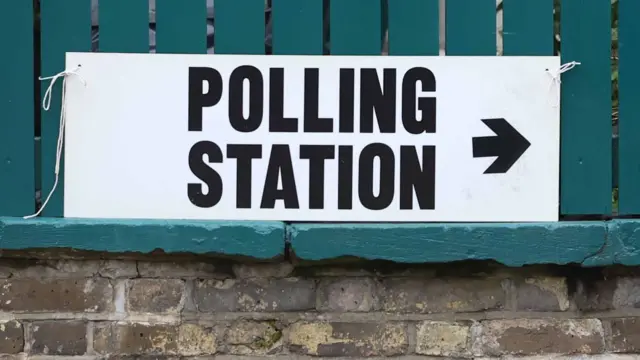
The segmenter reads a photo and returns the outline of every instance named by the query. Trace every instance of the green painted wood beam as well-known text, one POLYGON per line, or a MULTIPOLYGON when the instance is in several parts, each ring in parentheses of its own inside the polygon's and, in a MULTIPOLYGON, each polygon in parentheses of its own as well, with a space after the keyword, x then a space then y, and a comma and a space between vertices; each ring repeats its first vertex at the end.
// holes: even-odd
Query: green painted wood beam
POLYGON ((607 225, 605 221, 581 222, 531 223, 508 224, 504 223, 457 224, 295 224, 290 226, 288 233, 292 248, 297 258, 313 261, 348 256, 354 256, 370 260, 387 260, 405 263, 442 263, 463 260, 494 260, 509 266, 520 266, 528 264, 550 263, 557 264, 582 263, 602 249, 607 233, 607 225))
POLYGON ((284 255, 284 243, 285 225, 279 222, 248 222, 187 221, 141 220, 106 220, 55 218, 39 218, 28 220, 4 217, 0 219, 0 248, 8 250, 35 248, 70 248, 80 250, 115 252, 135 252, 148 253, 160 248, 168 253, 222 254, 226 255, 245 256, 261 259, 270 259, 284 255))
POLYGON ((285 245, 288 241, 297 258, 310 261, 327 260, 345 257, 354 257, 370 260, 385 260, 403 263, 442 263, 464 260, 494 260, 508 266, 519 266, 531 264, 579 264, 586 267, 613 265, 640 265, 640 220, 583 221, 548 223, 400 224, 297 224, 287 225, 277 222, 228 221, 106 220, 86 219, 40 218, 25 220, 13 217, 0 217, 0 249, 7 250, 40 249, 69 249, 118 253, 127 252, 150 253, 159 249, 167 253, 193 253, 248 257, 265 260, 280 258, 285 254, 285 245))
POLYGON ((596 253, 583 262, 583 266, 605 266, 615 264, 630 266, 635 266, 640 265, 640 219, 627 220, 617 219, 607 222, 607 236, 603 247, 596 253))

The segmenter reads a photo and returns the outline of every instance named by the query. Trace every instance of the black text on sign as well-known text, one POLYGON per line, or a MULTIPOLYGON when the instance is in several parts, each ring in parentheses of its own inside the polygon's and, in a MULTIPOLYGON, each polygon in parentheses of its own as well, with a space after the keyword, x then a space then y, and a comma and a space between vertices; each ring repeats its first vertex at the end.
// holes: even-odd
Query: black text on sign
MULTIPOLYGON (((213 141, 200 141, 192 147, 189 157, 189 164, 193 173, 207 185, 208 191, 204 192, 202 184, 192 183, 188 185, 189 198, 197 207, 215 207, 223 196, 223 180, 212 164, 221 163, 226 159, 236 159, 236 208, 252 208, 253 159, 269 159, 259 208, 274 209, 278 200, 288 209, 300 209, 295 173, 304 167, 292 164, 307 165, 309 182, 301 185, 308 188, 308 209, 325 209, 325 171, 337 172, 337 193, 331 194, 336 197, 339 211, 353 209, 354 191, 361 205, 370 210, 382 210, 390 206, 395 196, 399 197, 399 209, 408 210, 413 209, 414 192, 420 209, 433 209, 435 200, 435 146, 400 146, 398 155, 386 144, 377 142, 366 145, 354 158, 354 146, 318 145, 299 145, 296 159, 292 159, 290 145, 276 144, 263 153, 262 144, 228 144, 224 150, 213 141), (395 168, 399 169, 399 193, 395 194, 395 168), (353 172, 360 174, 354 187, 353 172), (374 172, 374 163, 378 160, 378 171, 374 172), (374 189, 374 182, 378 182, 378 189, 374 189)), ((359 104, 360 111, 358 131, 364 133, 373 133, 375 125, 378 133, 396 133, 396 98, 401 97, 402 126, 407 133, 416 135, 435 132, 436 116, 436 100, 434 96, 417 97, 416 86, 420 84, 422 91, 435 92, 436 82, 433 72, 423 67, 411 68, 399 82, 396 69, 383 69, 382 79, 375 68, 360 69, 360 93, 359 99, 355 98, 355 68, 339 68, 339 119, 319 116, 319 68, 304 68, 304 82, 303 111, 301 117, 284 117, 284 68, 270 68, 267 85, 260 70, 252 66, 241 66, 232 71, 228 79, 223 79, 219 71, 213 68, 203 67, 189 69, 189 131, 203 131, 203 108, 220 104, 226 83, 228 87, 228 117, 231 127, 240 134, 253 132, 266 125, 270 133, 353 133, 355 128, 355 102, 359 104), (270 110, 265 114, 265 97, 270 110), (248 103, 248 114, 242 110, 248 103)))

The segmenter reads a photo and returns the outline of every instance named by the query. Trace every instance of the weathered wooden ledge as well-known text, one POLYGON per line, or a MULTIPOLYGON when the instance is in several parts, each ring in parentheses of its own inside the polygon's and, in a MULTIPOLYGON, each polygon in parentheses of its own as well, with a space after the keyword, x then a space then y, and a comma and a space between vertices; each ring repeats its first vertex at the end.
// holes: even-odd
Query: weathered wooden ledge
POLYGON ((581 263, 586 259, 595 254, 603 247, 607 232, 607 224, 602 221, 588 222, 524 223, 430 224, 295 224, 288 228, 291 246, 297 257, 307 260, 318 260, 342 256, 355 256, 371 260, 377 259, 408 263, 436 262, 440 263, 462 260, 494 260, 509 266, 546 263, 560 264, 581 263))
POLYGON ((298 259, 309 261, 328 260, 343 257, 353 257, 369 260, 385 260, 403 263, 441 263, 464 260, 494 260, 509 266, 520 266, 530 264, 579 264, 583 266, 640 265, 640 220, 583 221, 548 223, 458 223, 438 224, 434 223, 384 224, 317 224, 299 223, 287 225, 281 222, 227 221, 112 220, 90 219, 41 218, 26 220, 20 218, 0 217, 0 250, 52 249, 60 248, 117 253, 150 253, 159 249, 166 253, 216 254, 247 257, 264 260, 282 258, 287 242, 298 259))
POLYGON ((81 250, 115 252, 134 252, 149 253, 159 248, 168 253, 222 254, 226 255, 245 256, 261 259, 270 259, 284 255, 285 224, 281 222, 183 221, 149 220, 121 220, 46 218, 28 219, 0 217, 0 249, 12 250, 38 248, 69 248, 81 250))
POLYGON ((591 256, 587 258, 581 263, 585 266, 603 266, 617 264, 631 266, 640 265, 640 219, 627 220, 619 219, 606 222, 607 228, 606 238, 600 250, 591 256))

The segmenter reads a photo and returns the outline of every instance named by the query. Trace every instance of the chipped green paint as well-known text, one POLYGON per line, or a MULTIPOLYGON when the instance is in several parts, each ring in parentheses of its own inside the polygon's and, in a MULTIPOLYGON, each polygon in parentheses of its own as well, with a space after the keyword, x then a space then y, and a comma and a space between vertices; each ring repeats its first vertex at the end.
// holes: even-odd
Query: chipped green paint
POLYGON ((521 266, 531 264, 579 264, 586 267, 620 264, 625 265, 640 265, 640 220, 587 221, 547 223, 389 224, 286 224, 279 222, 230 221, 119 220, 42 218, 27 220, 19 218, 0 217, 0 249, 8 250, 58 248, 93 251, 149 253, 159 249, 169 253, 213 254, 248 257, 265 260, 282 258, 285 252, 285 244, 289 242, 298 259, 310 261, 327 260, 343 257, 354 257, 369 260, 386 260, 401 263, 441 263, 464 260, 494 260, 508 266, 521 266))
POLYGON ((640 220, 612 220, 607 223, 607 236, 601 249, 583 262, 583 266, 605 266, 615 264, 634 266, 640 265, 640 220))
POLYGON ((577 222, 500 224, 293 224, 288 230, 289 241, 297 257, 304 260, 320 260, 348 256, 360 257, 370 260, 379 259, 407 263, 432 262, 448 262, 462 260, 494 260, 509 266, 521 266, 526 264, 547 263, 562 264, 581 263, 601 250, 607 233, 607 223, 600 221, 588 222, 577 222))
POLYGON ((8 250, 34 248, 71 248, 81 250, 119 252, 137 252, 148 253, 158 249, 171 253, 223 254, 227 255, 248 256, 261 259, 271 259, 283 255, 284 224, 279 222, 248 222, 194 221, 71 219, 63 218, 39 218, 28 220, 17 218, 0 218, 0 248, 8 250))

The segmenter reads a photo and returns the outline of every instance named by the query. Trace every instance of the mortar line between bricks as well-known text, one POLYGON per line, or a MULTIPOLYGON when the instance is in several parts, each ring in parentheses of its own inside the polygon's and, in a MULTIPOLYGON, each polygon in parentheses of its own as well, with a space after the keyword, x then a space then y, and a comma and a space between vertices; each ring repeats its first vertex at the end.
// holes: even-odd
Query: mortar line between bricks
POLYGON ((105 358, 100 356, 94 355, 29 355, 28 358, 30 360, 59 360, 64 359, 85 360, 90 360, 103 358, 105 358))
POLYGON ((87 355, 91 355, 95 354, 93 343, 94 341, 94 331, 95 327, 93 322, 88 322, 86 325, 86 338, 87 346, 86 353, 87 355))
MULTIPOLYGON (((191 355, 187 356, 173 355, 125 355, 124 358, 161 359, 167 358, 171 359, 196 360, 206 359, 225 360, 258 360, 262 359, 281 360, 320 360, 324 359, 339 360, 357 360, 361 359, 372 360, 380 360, 391 359, 400 360, 455 359, 463 359, 465 358, 436 357, 417 355, 402 355, 390 357, 322 357, 293 354, 265 355, 245 355, 223 354, 218 354, 214 355, 191 355)), ((23 355, 25 359, 32 360, 61 360, 65 359, 80 360, 92 360, 105 359, 108 357, 96 355, 80 355, 72 356, 66 355, 62 356, 48 355, 33 355, 27 356, 27 354, 21 353, 12 355, 19 356, 23 355)), ((601 359, 601 354, 592 354, 584 359, 591 357, 595 359, 601 359)), ((481 357, 481 359, 488 360, 501 360, 497 357, 481 357)), ((563 357, 563 354, 555 354, 547 354, 553 358, 558 357, 563 357)), ((629 354, 612 354, 623 359, 629 354)), ((115 356, 116 359, 121 356, 115 356)), ((528 359, 525 355, 524 359, 528 359)))
MULTIPOLYGON (((158 356, 149 355, 123 356, 126 358, 171 358, 188 360, 193 359, 235 360, 257 360, 261 359, 282 360, 319 360, 323 359, 340 360, 356 360, 360 359, 373 360, 378 360, 393 359, 397 360, 440 359, 455 359, 466 360, 474 358, 461 358, 439 357, 416 355, 402 355, 390 357, 323 357, 300 355, 285 354, 275 355, 243 355, 221 354, 214 355, 175 356, 171 355, 167 356, 162 355, 158 356)), ((60 360, 64 359, 79 360, 92 360, 105 359, 105 356, 91 355, 64 356, 44 355, 28 355, 24 353, 12 354, 18 358, 24 355, 24 359, 33 360, 60 360)), ((613 356, 610 359, 631 360, 635 354, 623 353, 610 353, 607 352, 598 354, 581 354, 574 358, 601 360, 603 355, 613 356)), ((521 359, 533 359, 537 360, 544 359, 572 359, 567 354, 555 353, 550 354, 545 354, 544 357, 538 356, 522 356, 521 359)), ((475 359, 494 360, 500 360, 500 357, 475 357, 475 359)))
POLYGON ((582 314, 575 312, 505 312, 501 311, 478 313, 458 313, 420 314, 414 313, 398 314, 379 312, 355 312, 335 313, 289 312, 283 313, 269 312, 256 313, 252 312, 204 314, 203 313, 183 314, 183 321, 211 322, 220 321, 230 321, 249 317, 255 320, 269 320, 273 319, 289 321, 338 322, 381 322, 396 321, 400 322, 433 321, 467 321, 530 319, 549 319, 556 320, 579 319, 607 319, 640 316, 640 311, 615 311, 603 313, 596 313, 582 314))
POLYGON ((27 354, 31 352, 32 338, 32 324, 28 323, 24 323, 26 324, 23 324, 23 334, 24 338, 23 351, 27 354))
POLYGON ((605 312, 582 313, 574 312, 507 312, 499 311, 472 313, 449 313, 427 314, 410 313, 402 314, 378 312, 323 313, 307 312, 243 312, 209 313, 155 314, 143 313, 137 314, 56 312, 48 313, 12 313, 0 312, 0 321, 15 320, 33 321, 38 320, 72 320, 105 321, 139 322, 165 324, 178 324, 183 321, 196 322, 227 321, 250 318, 254 320, 321 321, 369 322, 390 321, 422 321, 427 320, 454 321, 475 320, 473 321, 490 320, 535 319, 608 319, 640 316, 640 309, 616 310, 605 312))
MULTIPOLYGON (((361 360, 386 360, 390 359, 395 360, 470 360, 474 358, 451 357, 427 356, 415 354, 397 355, 385 357, 379 356, 363 357, 359 356, 351 357, 317 356, 312 356, 296 354, 264 355, 244 355, 220 354, 215 356, 215 360, 258 360, 262 359, 277 360, 361 360)), ((502 360, 498 357, 477 357, 474 359, 491 360, 502 360)), ((203 357, 196 356, 192 357, 182 357, 183 360, 192 359, 203 359, 203 357)), ((204 359, 211 359, 213 358, 205 356, 204 359)), ((529 360, 525 356, 523 360, 529 360)), ((594 356, 594 360, 599 358, 594 356)), ((542 359, 533 358, 537 360, 541 360, 542 359)))

